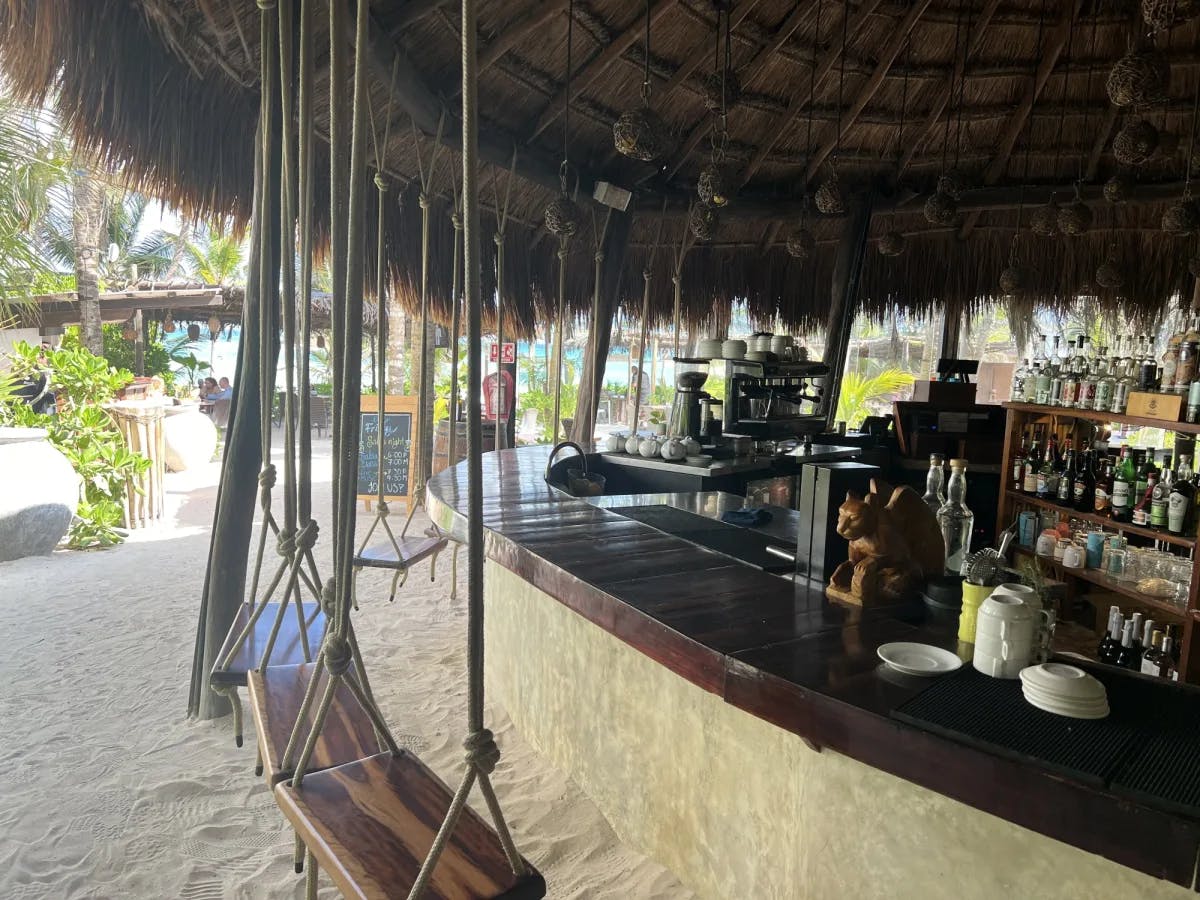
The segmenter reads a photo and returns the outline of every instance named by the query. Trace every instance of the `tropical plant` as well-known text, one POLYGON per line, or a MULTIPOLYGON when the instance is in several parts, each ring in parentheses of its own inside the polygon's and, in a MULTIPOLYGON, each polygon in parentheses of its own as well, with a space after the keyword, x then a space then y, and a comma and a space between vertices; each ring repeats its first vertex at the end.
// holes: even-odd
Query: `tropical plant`
MULTIPOLYGON (((130 279, 135 270, 139 276, 161 276, 167 273, 176 262, 175 245, 178 238, 162 229, 155 229, 143 235, 143 225, 153 201, 142 195, 104 184, 101 188, 102 219, 99 275, 106 284, 130 279)), ((71 205, 53 204, 40 222, 40 239, 43 252, 60 267, 70 268, 75 266, 77 246, 71 205)))
POLYGON ((854 371, 846 372, 841 382, 836 415, 836 420, 845 421, 851 427, 859 425, 866 416, 880 414, 885 411, 885 402, 889 402, 900 392, 914 383, 914 375, 895 368, 890 368, 869 377, 854 371))
POLYGON ((244 283, 245 248, 243 238, 235 232, 231 224, 226 222, 217 222, 201 230, 198 241, 191 241, 186 244, 186 253, 195 276, 209 285, 227 286, 244 283))
POLYGON ((0 317, 5 317, 19 299, 39 291, 39 280, 50 277, 54 268, 42 255, 36 239, 36 224, 43 217, 53 201, 63 195, 68 176, 69 152, 52 119, 44 112, 23 106, 11 98, 0 95, 0 317))
POLYGON ((106 361, 79 345, 78 335, 71 333, 58 350, 46 351, 19 341, 12 356, 12 378, 22 378, 48 371, 59 402, 56 414, 38 414, 22 400, 0 394, 0 420, 18 426, 47 428, 50 442, 64 454, 82 480, 76 516, 68 532, 67 545, 75 549, 112 546, 123 541, 121 526, 123 519, 122 504, 131 479, 147 470, 151 461, 129 449, 104 404, 133 379, 130 371, 111 368, 106 361))
MULTIPOLYGON (((145 375, 161 377, 169 391, 173 387, 177 377, 185 372, 189 374, 189 383, 194 386, 196 372, 209 369, 209 364, 200 362, 195 355, 196 344, 185 333, 166 335, 162 332, 160 323, 151 320, 147 325, 148 338, 143 348, 143 370, 145 375), (193 362, 199 367, 192 371, 193 362)), ((126 339, 124 335, 124 325, 111 324, 103 326, 104 357, 112 368, 133 370, 135 366, 135 353, 134 342, 126 339)))

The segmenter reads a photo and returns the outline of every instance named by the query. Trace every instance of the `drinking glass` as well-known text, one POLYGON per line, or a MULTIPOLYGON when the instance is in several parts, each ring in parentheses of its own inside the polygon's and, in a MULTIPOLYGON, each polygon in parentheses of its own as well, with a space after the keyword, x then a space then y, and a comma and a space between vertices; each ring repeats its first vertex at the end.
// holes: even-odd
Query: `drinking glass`
POLYGON ((1109 577, 1119 581, 1124 581, 1129 580, 1129 576, 1126 571, 1127 565, 1128 550, 1123 549, 1109 549, 1107 556, 1107 566, 1106 571, 1109 577))
POLYGON ((1171 580, 1175 586, 1175 593, 1173 599, 1174 604, 1182 609, 1186 608, 1189 594, 1192 575, 1192 561, 1177 559, 1170 566, 1171 580))

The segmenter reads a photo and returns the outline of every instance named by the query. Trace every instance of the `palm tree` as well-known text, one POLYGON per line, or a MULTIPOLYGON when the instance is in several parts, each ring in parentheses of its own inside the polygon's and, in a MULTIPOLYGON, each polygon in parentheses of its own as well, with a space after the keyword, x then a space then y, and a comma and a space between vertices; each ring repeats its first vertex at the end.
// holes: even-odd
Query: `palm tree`
POLYGON ((53 277, 53 269, 40 254, 35 235, 35 226, 55 198, 63 195, 68 174, 68 154, 65 143, 50 117, 42 111, 28 108, 0 94, 0 319, 7 318, 12 303, 36 291, 53 277))
POLYGON ((207 226, 199 235, 200 241, 186 243, 186 254, 190 262, 195 276, 209 285, 220 286, 230 286, 244 282, 244 271, 245 251, 243 238, 235 234, 229 223, 220 222, 207 226))
POLYGON ((861 424, 864 417, 881 413, 875 408, 883 401, 890 400, 901 391, 914 383, 914 375, 899 369, 891 368, 869 377, 855 371, 846 372, 841 382, 836 415, 836 420, 845 421, 851 427, 861 424))

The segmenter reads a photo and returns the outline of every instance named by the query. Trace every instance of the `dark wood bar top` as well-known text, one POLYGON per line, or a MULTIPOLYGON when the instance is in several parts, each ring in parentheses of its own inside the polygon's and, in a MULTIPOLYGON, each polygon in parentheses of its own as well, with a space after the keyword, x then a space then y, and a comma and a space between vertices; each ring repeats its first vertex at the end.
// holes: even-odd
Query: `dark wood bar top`
MULTIPOLYGON (((884 643, 903 640, 935 644, 969 657, 956 641, 953 621, 929 621, 923 609, 867 611, 829 603, 821 590, 771 574, 611 511, 620 507, 665 505, 714 519, 743 499, 714 492, 575 499, 545 482, 548 446, 490 452, 483 455, 486 556, 673 672, 740 709, 798 735, 815 750, 827 748, 1037 832, 1171 882, 1192 887, 1200 843, 1200 819, 1056 772, 1032 760, 1001 756, 899 721, 892 712, 930 686, 928 680, 905 677, 882 667, 875 650, 884 643)), ((465 534, 467 495, 465 466, 459 464, 432 477, 427 488, 427 507, 436 524, 460 541, 465 534)), ((785 541, 790 520, 781 514, 765 530, 785 541)))

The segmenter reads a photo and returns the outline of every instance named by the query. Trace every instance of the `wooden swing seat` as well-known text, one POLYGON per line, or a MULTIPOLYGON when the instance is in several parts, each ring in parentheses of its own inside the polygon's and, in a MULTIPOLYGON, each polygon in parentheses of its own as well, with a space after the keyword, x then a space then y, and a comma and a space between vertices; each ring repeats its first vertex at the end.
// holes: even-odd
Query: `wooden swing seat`
MULTIPOLYGON (((265 780, 272 787, 292 774, 282 769, 282 760, 316 663, 299 665, 270 666, 263 670, 252 670, 248 676, 248 691, 265 780)), ((309 771, 322 770, 378 753, 379 747, 371 722, 346 686, 342 683, 336 692, 308 765, 309 771)), ((300 736, 301 746, 311 726, 317 705, 328 676, 327 670, 323 670, 321 680, 300 736)))
POLYGON ((404 570, 426 558, 439 553, 447 547, 449 541, 443 537, 407 537, 398 539, 396 546, 389 542, 384 542, 367 547, 354 557, 353 563, 354 567, 380 568, 394 570, 404 570))
MULTIPOLYGON (((286 780, 275 786, 275 799, 307 848, 345 896, 357 900, 405 900, 453 798, 453 791, 413 754, 402 750, 396 757, 388 752, 305 776, 299 790, 286 780)), ((464 808, 430 879, 422 900, 476 900, 482 898, 537 900, 545 896, 545 880, 531 865, 522 877, 513 874, 495 832, 469 806, 464 808)))
MULTIPOLYGON (((279 608, 278 602, 271 602, 256 623, 254 628, 225 669, 214 668, 210 675, 210 684, 215 685, 244 686, 247 682, 247 672, 258 668, 279 608)), ((299 627, 294 609, 288 609, 285 613, 268 665, 297 665, 305 662, 299 627)), ((310 654, 315 659, 325 631, 326 618, 314 601, 303 604, 305 622, 316 612, 316 616, 307 627, 310 654)), ((252 610, 251 604, 242 603, 217 657, 218 661, 224 659, 249 620, 252 610)))

